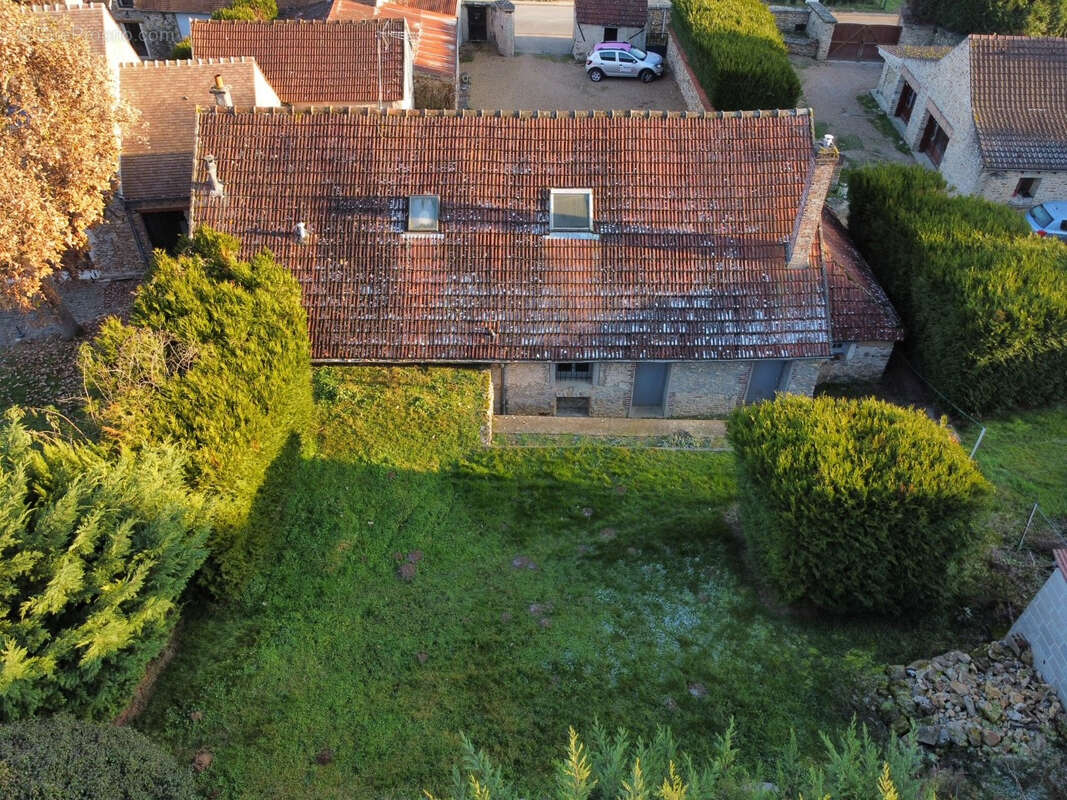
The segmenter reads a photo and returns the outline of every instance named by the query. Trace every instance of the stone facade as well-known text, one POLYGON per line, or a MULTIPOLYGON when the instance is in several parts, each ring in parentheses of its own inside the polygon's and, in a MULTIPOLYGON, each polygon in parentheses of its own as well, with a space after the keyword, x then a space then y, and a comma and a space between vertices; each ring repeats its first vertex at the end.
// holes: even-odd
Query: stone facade
POLYGON ((118 4, 117 0, 112 0, 111 12, 116 22, 126 32, 127 40, 131 38, 132 25, 137 25, 140 30, 144 48, 144 59, 165 60, 170 58, 175 45, 188 35, 188 18, 208 19, 208 15, 181 15, 186 18, 184 34, 178 14, 142 10, 124 7, 118 4))
POLYGON ((648 7, 648 19, 646 25, 646 47, 651 48, 666 48, 668 44, 669 29, 671 18, 671 10, 672 6, 670 0, 649 0, 648 7))
POLYGON ((782 34, 788 50, 791 54, 804 56, 820 60, 826 59, 837 20, 831 12, 817 0, 810 0, 804 5, 770 5, 769 9, 774 17, 776 26, 782 34))
MULTIPOLYGON (((637 362, 601 362, 593 364, 590 380, 556 380, 555 365, 547 362, 515 362, 491 367, 496 413, 551 416, 557 414, 557 398, 589 398, 589 416, 608 417, 629 417, 637 362)), ((663 416, 670 418, 722 417, 744 402, 754 362, 743 361, 670 362, 664 396, 663 416)), ((790 363, 785 391, 811 396, 815 388, 823 360, 796 360, 790 363)))
MULTIPOLYGON (((575 20, 574 25, 572 54, 576 60, 585 60, 592 51, 596 44, 606 40, 604 26, 585 24, 580 24, 575 20)), ((646 28, 617 27, 617 37, 611 41, 619 41, 628 42, 637 48, 644 49, 646 45, 646 28)))
POLYGON ((955 46, 967 37, 937 26, 916 23, 906 18, 902 18, 900 38, 897 45, 924 46, 955 46))
POLYGON ((893 350, 893 342, 852 342, 836 346, 834 356, 828 361, 822 363, 818 377, 818 384, 831 383, 866 382, 876 382, 881 379, 893 350))
POLYGON ((515 56, 514 5, 508 0, 498 0, 489 7, 488 16, 488 35, 490 40, 494 45, 499 55, 507 57, 515 56))
POLYGON ((1067 197, 1067 173, 1035 171, 989 171, 984 168, 972 114, 969 42, 965 40, 939 60, 900 57, 884 51, 884 63, 879 83, 872 93, 922 165, 939 170, 952 190, 962 194, 979 195, 993 201, 1006 203, 1022 208, 1067 197), (940 166, 935 166, 926 155, 918 152, 925 127, 932 116, 950 137, 940 166), (897 107, 906 83, 917 95, 910 118, 907 122, 896 116, 897 107), (1016 188, 1022 178, 1037 178, 1038 182, 1031 197, 1016 196, 1016 188))
POLYGON ((826 60, 837 21, 836 17, 818 0, 807 0, 807 4, 810 10, 807 31, 808 36, 817 42, 817 47, 815 56, 816 60, 826 60))
POLYGON ((1046 682, 1056 689, 1061 701, 1067 705, 1067 576, 1067 551, 1059 551, 1063 564, 1056 569, 1011 629, 1009 636, 1017 634, 1025 637, 1033 651, 1033 664, 1046 682))

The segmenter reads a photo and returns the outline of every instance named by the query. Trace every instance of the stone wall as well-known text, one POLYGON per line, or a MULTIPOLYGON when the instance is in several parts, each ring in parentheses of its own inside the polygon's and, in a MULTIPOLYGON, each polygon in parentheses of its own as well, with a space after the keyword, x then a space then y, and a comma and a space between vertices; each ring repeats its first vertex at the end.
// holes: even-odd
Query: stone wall
POLYGON ((893 342, 858 342, 843 344, 841 353, 822 363, 818 377, 818 384, 831 383, 866 382, 875 382, 881 379, 893 350, 893 342))
POLYGON ((776 26, 783 34, 790 33, 805 32, 808 24, 810 9, 805 5, 770 5, 769 9, 774 17, 776 26))
POLYGON ((819 60, 826 60, 837 21, 836 17, 818 0, 806 0, 810 13, 807 29, 808 36, 817 42, 817 46, 815 58, 819 60))
MULTIPOLYGON (((605 28, 601 26, 586 24, 579 25, 575 19, 573 27, 573 38, 572 53, 575 59, 584 61, 593 50, 596 45, 605 40, 605 28)), ((645 28, 623 27, 618 27, 618 37, 614 40, 628 42, 634 46, 643 49, 646 41, 645 28)))
POLYGON ((104 210, 104 221, 88 230, 91 266, 99 278, 127 278, 141 275, 147 267, 151 249, 146 231, 138 214, 128 209, 120 198, 116 197, 111 200, 104 210))
POLYGON ((153 12, 121 7, 112 3, 112 13, 116 21, 120 26, 124 23, 135 23, 139 25, 147 52, 146 59, 159 60, 170 59, 173 48, 182 38, 176 15, 169 13, 153 12))
POLYGON ((1021 209, 1026 209, 1041 203, 1067 198, 1067 172, 1021 171, 998 171, 996 172, 983 172, 977 193, 989 200, 1008 204, 1021 209), (1036 178, 1040 181, 1032 198, 1014 195, 1016 188, 1021 178, 1036 178))
POLYGON ((752 362, 720 362, 714 363, 682 362, 671 365, 666 392, 666 415, 673 417, 713 417, 724 416, 742 403, 752 369, 752 362))
POLYGON ((784 392, 812 397, 818 381, 821 366, 825 359, 792 361, 789 365, 789 373, 784 392))
POLYGON ((454 109, 456 105, 456 87, 454 83, 440 77, 421 72, 416 69, 414 73, 414 108, 419 109, 454 109))
POLYGON ((919 24, 903 18, 901 25, 901 31, 898 45, 931 46, 954 46, 964 40, 965 36, 934 25, 919 24))
POLYGON ((715 110, 688 63, 684 53, 678 44, 677 35, 672 31, 668 37, 667 62, 689 111, 701 112, 715 110))
POLYGON ((508 0, 499 0, 489 7, 488 16, 488 36, 500 56, 510 57, 515 55, 515 34, 514 27, 515 19, 514 14, 515 6, 508 0))
POLYGON ((646 46, 650 48, 667 48, 672 6, 670 0, 649 0, 648 7, 648 19, 646 25, 646 46))
POLYGON ((1056 690, 1061 701, 1067 705, 1067 551, 1061 549, 1057 554, 1058 565, 1048 580, 1013 626, 1009 635, 1021 635, 1029 643, 1033 653, 1033 664, 1045 681, 1056 690))

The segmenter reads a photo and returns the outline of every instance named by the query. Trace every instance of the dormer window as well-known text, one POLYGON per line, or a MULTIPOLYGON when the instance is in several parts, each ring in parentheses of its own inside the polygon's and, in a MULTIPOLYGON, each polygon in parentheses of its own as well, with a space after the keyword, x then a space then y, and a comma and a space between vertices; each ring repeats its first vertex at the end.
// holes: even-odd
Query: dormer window
POLYGON ((555 232, 591 232, 593 228, 593 205, 592 190, 586 189, 551 189, 550 194, 550 231, 555 232))
POLYGON ((439 195, 411 195, 409 199, 409 208, 407 230, 411 232, 437 232, 439 224, 439 195))

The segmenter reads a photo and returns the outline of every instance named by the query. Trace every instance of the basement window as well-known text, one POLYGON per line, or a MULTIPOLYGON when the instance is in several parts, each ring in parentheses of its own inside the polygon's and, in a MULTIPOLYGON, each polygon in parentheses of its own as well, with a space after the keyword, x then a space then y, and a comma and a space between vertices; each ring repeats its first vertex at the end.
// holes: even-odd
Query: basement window
POLYGON ((409 199, 409 208, 407 230, 411 232, 434 232, 438 230, 439 224, 439 195, 411 195, 409 199))
POLYGON ((554 232, 590 232, 593 228, 592 220, 593 208, 592 189, 551 189, 550 194, 550 229, 554 232))

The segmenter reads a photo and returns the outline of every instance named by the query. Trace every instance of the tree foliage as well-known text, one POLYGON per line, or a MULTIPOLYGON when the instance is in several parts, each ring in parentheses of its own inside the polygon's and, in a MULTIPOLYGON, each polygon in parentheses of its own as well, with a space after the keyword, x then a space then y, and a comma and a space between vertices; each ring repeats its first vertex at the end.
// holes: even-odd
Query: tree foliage
POLYGON ((982 540, 973 520, 990 488, 945 424, 932 422, 923 413, 872 399, 857 400, 783 395, 776 400, 735 410, 728 422, 728 436, 737 457, 745 538, 766 577, 785 602, 806 601, 831 610, 891 611, 918 607, 950 595, 982 540))
POLYGON ((785 44, 770 11, 761 0, 679 0, 673 5, 677 14, 675 23, 691 65, 714 108, 721 110, 793 108, 800 94, 800 82, 788 59, 785 44))
POLYGON ((0 683, 0 719, 11 720, 60 709, 96 719, 113 715, 125 702, 149 660, 159 654, 176 621, 176 601, 206 556, 207 516, 201 499, 183 489, 183 459, 170 447, 151 449, 135 454, 125 449, 111 457, 95 445, 70 442, 54 432, 32 432, 23 425, 19 411, 11 410, 0 425, 0 683))
POLYGON ((917 166, 884 165, 856 170, 849 176, 850 232, 900 313, 909 332, 909 345, 927 379, 967 411, 983 412, 1053 403, 1067 396, 1067 248, 1061 243, 1032 236, 1024 220, 1010 208, 975 197, 948 197, 942 176, 917 166))
POLYGON ((190 484, 220 497, 211 547, 214 560, 209 579, 221 592, 240 585, 248 576, 261 544, 244 522, 269 466, 294 433, 307 430, 313 414, 309 342, 299 286, 290 273, 265 250, 246 262, 239 258, 239 244, 234 238, 202 227, 173 257, 158 251, 151 279, 139 289, 128 324, 112 318, 105 323, 96 339, 83 347, 80 359, 89 400, 88 409, 106 438, 128 448, 173 441, 190 452, 187 474, 190 484))
POLYGON ((67 715, 0 725, 0 795, 9 800, 191 800, 196 797, 191 769, 180 765, 164 750, 133 729, 78 721, 67 715))
POLYGON ((513 785, 485 752, 477 749, 468 738, 462 737, 463 753, 461 763, 454 769, 450 800, 588 800, 593 797, 617 800, 791 800, 806 797, 816 800, 852 800, 856 798, 877 798, 881 800, 934 800, 933 788, 922 777, 922 755, 914 738, 901 740, 893 736, 884 748, 874 742, 865 728, 858 731, 854 722, 834 738, 822 734, 826 754, 820 763, 809 763, 800 758, 795 736, 780 751, 774 762, 754 771, 744 767, 734 725, 712 739, 709 756, 696 759, 681 749, 669 728, 659 728, 651 740, 635 738, 623 728, 610 732, 595 722, 587 745, 572 728, 563 759, 555 766, 556 786, 524 791, 513 785))
POLYGON ((1041 36, 1067 36, 1067 0, 913 0, 912 10, 920 19, 937 24, 961 34, 991 34, 1041 36))
POLYGON ((246 21, 269 21, 274 19, 279 15, 276 0, 232 0, 229 6, 217 10, 212 13, 211 18, 217 20, 246 21))
POLYGON ((0 129, 0 172, 4 177, 4 188, 0 195, 0 300, 9 305, 30 306, 69 248, 84 246, 88 227, 102 219, 105 201, 117 170, 119 149, 116 127, 131 118, 112 93, 112 80, 103 58, 92 53, 88 39, 75 33, 62 14, 33 13, 9 0, 0 0, 0 109, 4 109, 5 123, 0 129))

